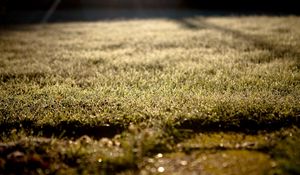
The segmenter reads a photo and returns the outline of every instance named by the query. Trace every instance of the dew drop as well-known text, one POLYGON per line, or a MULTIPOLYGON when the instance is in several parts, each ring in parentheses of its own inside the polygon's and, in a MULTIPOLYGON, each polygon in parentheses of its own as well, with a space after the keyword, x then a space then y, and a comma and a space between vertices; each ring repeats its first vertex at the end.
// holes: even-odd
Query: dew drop
POLYGON ((187 165, 187 161, 184 160, 179 163, 183 166, 187 165))
POLYGON ((163 154, 161 153, 159 153, 155 156, 158 158, 162 158, 163 156, 163 154))
POLYGON ((160 167, 156 170, 161 173, 165 171, 165 168, 164 167, 160 167))

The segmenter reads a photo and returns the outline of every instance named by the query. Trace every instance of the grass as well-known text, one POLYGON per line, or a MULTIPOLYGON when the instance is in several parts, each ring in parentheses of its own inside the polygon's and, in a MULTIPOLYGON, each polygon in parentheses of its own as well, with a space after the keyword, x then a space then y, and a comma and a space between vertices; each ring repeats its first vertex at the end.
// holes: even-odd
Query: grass
POLYGON ((300 105, 300 29, 299 17, 243 16, 241 17, 195 17, 179 19, 160 19, 62 23, 39 25, 29 25, 2 27, 0 34, 0 129, 1 133, 0 156, 0 170, 8 174, 75 174, 150 174, 163 173, 167 174, 201 172, 207 174, 299 174, 299 158, 298 154, 300 105))

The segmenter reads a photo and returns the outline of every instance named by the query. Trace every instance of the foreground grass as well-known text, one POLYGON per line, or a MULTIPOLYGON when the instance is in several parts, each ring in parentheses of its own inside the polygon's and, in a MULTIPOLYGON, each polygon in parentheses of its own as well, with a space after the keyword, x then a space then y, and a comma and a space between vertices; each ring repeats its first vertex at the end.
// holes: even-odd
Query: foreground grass
POLYGON ((160 171, 167 174, 200 172, 204 174, 230 174, 299 173, 299 140, 300 94, 300 26, 299 17, 195 17, 194 18, 174 19, 133 20, 123 21, 16 26, 2 29, 0 37, 0 125, 2 145, 0 145, 0 167, 4 172, 19 174, 12 167, 19 164, 21 172, 30 173, 91 173, 154 174, 160 171))

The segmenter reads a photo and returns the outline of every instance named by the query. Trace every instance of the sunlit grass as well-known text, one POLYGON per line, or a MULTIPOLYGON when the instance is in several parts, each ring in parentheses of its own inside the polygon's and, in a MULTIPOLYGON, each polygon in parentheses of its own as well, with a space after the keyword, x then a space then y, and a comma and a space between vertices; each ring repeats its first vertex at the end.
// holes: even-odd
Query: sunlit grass
MULTIPOLYGON (((15 131, 19 137, 32 136, 52 137, 55 143, 59 139, 77 139, 84 135, 91 137, 92 148, 101 145, 99 139, 105 137, 118 138, 122 146, 120 153, 118 146, 112 145, 112 150, 103 149, 105 153, 117 151, 116 158, 108 155, 102 156, 108 167, 96 166, 86 170, 107 173, 113 171, 137 172, 146 167, 138 162, 161 152, 172 152, 171 157, 184 150, 193 150, 192 145, 197 141, 198 149, 220 146, 218 141, 223 132, 234 131, 239 133, 256 134, 262 131, 272 132, 284 127, 299 125, 300 107, 300 23, 298 17, 276 17, 252 16, 246 17, 199 17, 180 19, 159 19, 91 22, 87 23, 62 23, 42 25, 15 26, 1 30, 0 41, 0 122, 3 142, 10 142, 15 131), (199 140, 188 141, 193 132, 215 132, 215 136, 208 135, 199 140), (178 150, 176 144, 182 141, 187 141, 183 148, 178 150)), ((269 145, 263 141, 263 136, 233 136, 229 134, 224 136, 229 139, 227 147, 234 148, 239 143, 238 151, 229 153, 237 154, 246 147, 241 146, 249 140, 258 144, 252 147, 258 153, 259 160, 272 162, 272 151, 275 144, 269 145), (233 144, 231 140, 237 138, 241 139, 233 144), (265 157, 260 159, 262 153, 265 157)), ((76 156, 87 156, 92 154, 90 147, 87 148, 79 143, 77 146, 67 145, 67 151, 53 146, 55 154, 63 154, 53 156, 58 163, 67 167, 50 168, 49 172, 68 169, 72 171, 83 171, 65 161, 71 153, 70 162, 77 160, 76 156)), ((6 166, 7 152, 1 150, 0 168, 6 166)), ((249 173, 250 169, 239 172, 232 168, 231 174, 249 173)), ((83 167, 89 162, 79 158, 83 167)), ((242 151, 240 157, 252 155, 242 151)), ((58 143, 64 145, 69 141, 63 140, 58 143)), ((290 155, 289 160, 296 159, 290 155)), ((101 155, 96 148, 97 155, 101 155)), ((95 163, 96 158, 90 160, 95 163)), ((210 172, 217 174, 221 172, 210 172)))

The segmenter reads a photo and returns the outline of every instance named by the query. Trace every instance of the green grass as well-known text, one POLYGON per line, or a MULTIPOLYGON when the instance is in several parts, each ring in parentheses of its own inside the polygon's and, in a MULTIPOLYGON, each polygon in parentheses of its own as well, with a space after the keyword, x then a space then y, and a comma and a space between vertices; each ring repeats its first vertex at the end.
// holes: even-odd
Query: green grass
POLYGON ((299 173, 299 158, 298 154, 300 105, 300 26, 299 17, 247 16, 249 17, 199 17, 180 19, 160 19, 64 23, 3 27, 0 32, 0 129, 1 133, 0 156, 0 170, 6 173, 67 174, 72 173, 85 174, 155 174, 162 167, 165 174, 187 174, 200 171, 206 174, 287 174, 299 173), (17 173, 13 166, 19 166, 17 173), (164 157, 156 157, 160 152, 164 157), (207 157, 207 161, 202 160, 203 156, 207 157))

